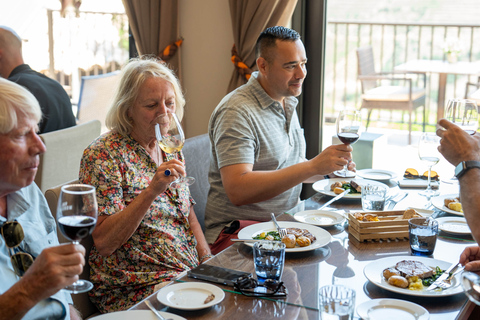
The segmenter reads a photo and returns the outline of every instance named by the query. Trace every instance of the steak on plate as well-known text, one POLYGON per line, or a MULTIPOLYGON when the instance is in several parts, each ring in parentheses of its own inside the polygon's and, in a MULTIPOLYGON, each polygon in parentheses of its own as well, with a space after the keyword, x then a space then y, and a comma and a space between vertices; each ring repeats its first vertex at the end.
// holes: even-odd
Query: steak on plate
POLYGON ((422 279, 427 278, 433 276, 434 272, 434 270, 426 265, 419 261, 407 260, 403 260, 399 262, 398 262, 395 267, 404 277, 412 276, 416 276, 422 279))

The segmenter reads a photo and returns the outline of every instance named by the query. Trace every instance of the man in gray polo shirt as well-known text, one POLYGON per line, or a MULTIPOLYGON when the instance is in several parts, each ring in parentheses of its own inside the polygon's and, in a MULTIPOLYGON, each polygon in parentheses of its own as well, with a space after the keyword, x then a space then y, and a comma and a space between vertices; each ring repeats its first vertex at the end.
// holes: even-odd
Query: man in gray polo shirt
MULTIPOLYGON (((345 145, 330 146, 310 161, 305 159, 306 149, 304 135, 295 109, 298 101, 295 97, 301 94, 303 81, 306 75, 306 56, 305 49, 297 31, 282 27, 273 27, 265 30, 257 40, 256 49, 258 72, 254 72, 247 83, 227 95, 214 110, 209 123, 209 134, 212 146, 212 157, 209 174, 210 187, 206 210, 206 236, 208 243, 213 244, 211 252, 217 252, 229 245, 228 235, 225 239, 216 239, 225 227, 224 233, 231 234, 239 229, 255 222, 270 220, 270 212, 281 213, 295 206, 299 201, 302 182, 314 182, 335 171, 343 168, 351 157, 352 147, 345 145)), ((356 166, 351 162, 350 168, 356 166)))

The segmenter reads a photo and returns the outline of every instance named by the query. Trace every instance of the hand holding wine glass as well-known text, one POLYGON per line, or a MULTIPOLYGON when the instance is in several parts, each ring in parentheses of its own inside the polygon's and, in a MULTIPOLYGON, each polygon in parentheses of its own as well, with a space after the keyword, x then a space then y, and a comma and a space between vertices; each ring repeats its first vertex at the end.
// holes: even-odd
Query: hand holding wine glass
MULTIPOLYGON (((341 142, 347 145, 353 144, 358 140, 360 136, 361 120, 361 115, 360 111, 352 110, 344 110, 340 112, 336 122, 336 127, 337 135, 341 142)), ((345 165, 343 170, 334 172, 337 176, 346 177, 354 177, 355 173, 347 170, 348 165, 349 164, 345 165)))
POLYGON ((430 200, 431 197, 438 196, 439 192, 432 189, 431 184, 431 170, 433 166, 439 162, 440 158, 440 154, 438 151, 438 147, 440 142, 440 138, 434 133, 423 133, 419 143, 418 150, 419 157, 428 167, 428 185, 426 189, 418 194, 426 197, 430 200))
POLYGON ((478 118, 479 116, 477 104, 474 100, 460 99, 450 99, 448 102, 446 112, 446 119, 457 125, 468 133, 472 135, 477 131, 478 127, 478 118))
MULTIPOLYGON (((183 147, 185 140, 185 136, 182 128, 180 122, 177 117, 175 113, 167 113, 161 114, 158 118, 158 122, 155 127, 155 132, 159 147, 166 153, 172 153, 181 151, 183 147)), ((173 188, 179 188, 184 185, 192 185, 196 180, 192 177, 180 177, 171 183, 170 186, 173 188)))
MULTIPOLYGON (((90 235, 93 231, 95 227, 97 219, 97 204, 95 190, 93 186, 81 184, 75 184, 62 186, 58 202, 57 215, 59 229, 64 236, 75 244, 79 244, 82 239, 90 235)), ((74 293, 82 293, 90 290, 94 287, 89 281, 81 279, 64 289, 74 293)))

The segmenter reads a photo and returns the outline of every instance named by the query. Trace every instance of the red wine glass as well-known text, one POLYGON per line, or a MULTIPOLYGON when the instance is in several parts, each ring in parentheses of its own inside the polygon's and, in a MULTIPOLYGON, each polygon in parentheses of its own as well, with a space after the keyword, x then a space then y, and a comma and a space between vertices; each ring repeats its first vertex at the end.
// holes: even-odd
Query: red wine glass
MULTIPOLYGON (((90 235, 93 231, 96 225, 97 217, 97 205, 95 189, 93 186, 81 184, 74 184, 62 186, 58 202, 57 213, 57 220, 59 229, 64 236, 75 244, 79 244, 82 239, 90 235)), ((82 293, 90 290, 94 287, 90 281, 80 279, 64 289, 73 293, 82 293)))
MULTIPOLYGON (((344 110, 340 112, 336 122, 336 129, 339 140, 343 143, 347 145, 354 144, 358 140, 360 136, 361 122, 361 112, 354 110, 344 110)), ((345 177, 354 177, 355 173, 348 170, 348 164, 344 166, 343 170, 334 172, 336 176, 345 177)))

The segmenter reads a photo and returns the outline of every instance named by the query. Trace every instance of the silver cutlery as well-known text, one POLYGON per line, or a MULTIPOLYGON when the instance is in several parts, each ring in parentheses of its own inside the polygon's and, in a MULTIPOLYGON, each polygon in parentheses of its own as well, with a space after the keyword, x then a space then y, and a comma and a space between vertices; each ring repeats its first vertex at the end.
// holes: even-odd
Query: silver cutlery
MULTIPOLYGON (((230 239, 230 241, 235 242, 253 242, 264 241, 268 241, 270 240, 260 239, 230 239)), ((275 241, 277 240, 273 240, 271 241, 275 241)))
POLYGON ((163 320, 172 320, 171 318, 167 319, 160 314, 158 310, 156 310, 150 302, 151 301, 146 300, 145 303, 148 307, 158 318, 158 319, 163 320))
POLYGON ((398 202, 399 202, 405 198, 408 194, 409 193, 404 192, 400 194, 398 194, 388 200, 388 204, 386 208, 386 210, 392 210, 398 202))
POLYGON ((274 213, 271 213, 272 220, 274 223, 276 227, 280 237, 281 238, 285 237, 287 234, 286 230, 285 228, 281 228, 278 224, 275 217, 274 213))
POLYGON ((335 201, 336 201, 344 196, 350 192, 350 189, 348 189, 333 198, 320 207, 318 210, 321 210, 329 205, 335 201))
POLYGON ((430 285, 427 289, 427 290, 431 290, 435 289, 439 287, 443 289, 447 289, 448 288, 452 285, 450 281, 452 277, 456 272, 456 271, 461 265, 460 263, 456 263, 458 264, 451 265, 440 277, 435 280, 435 282, 430 285), (448 279, 449 279, 448 282, 444 282, 448 279))

